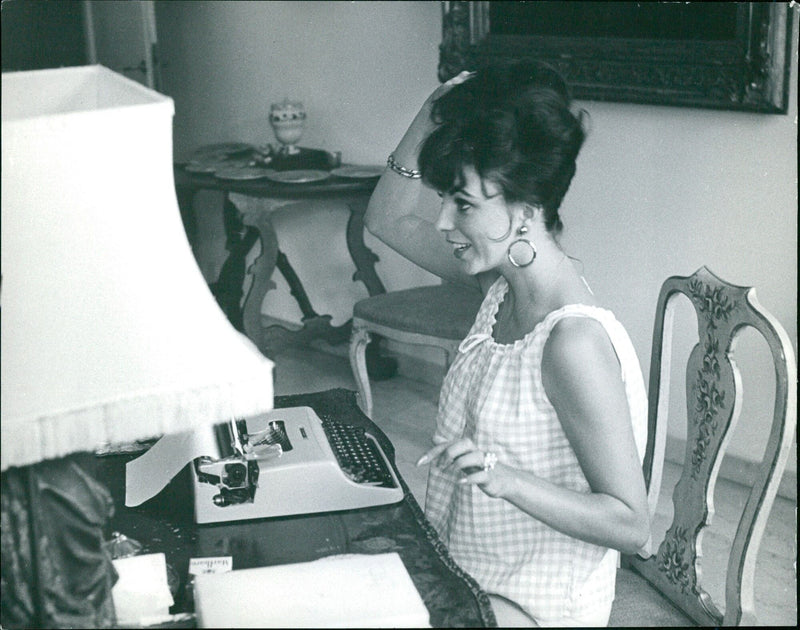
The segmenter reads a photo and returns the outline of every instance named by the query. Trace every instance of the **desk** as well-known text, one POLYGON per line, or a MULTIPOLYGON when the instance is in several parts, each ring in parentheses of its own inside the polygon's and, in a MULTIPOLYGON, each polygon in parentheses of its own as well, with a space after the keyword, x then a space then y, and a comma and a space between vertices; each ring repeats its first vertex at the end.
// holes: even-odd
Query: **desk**
MULTIPOLYGON (((114 455, 98 458, 98 477, 104 479, 114 498, 117 509, 110 527, 143 544, 146 553, 164 552, 179 580, 173 613, 193 611, 192 591, 187 586, 187 571, 190 557, 232 556, 234 569, 308 561, 335 554, 352 553, 370 554, 396 552, 400 555, 429 611, 433 627, 460 627, 497 626, 487 595, 457 566, 427 520, 396 468, 396 472, 405 491, 404 501, 393 505, 331 513, 197 526, 194 522, 188 474, 178 476, 156 497, 136 508, 124 508, 124 465, 131 455, 114 455)), ((327 415, 366 428, 378 439, 388 456, 394 461, 394 449, 385 434, 358 410, 354 392, 338 389, 319 393, 277 397, 275 407, 310 405, 321 417, 327 415)))
POLYGON ((363 219, 369 198, 379 178, 347 179, 333 176, 326 180, 299 184, 274 182, 267 179, 237 181, 223 180, 209 174, 190 173, 178 165, 175 169, 175 182, 179 206, 190 242, 195 242, 196 228, 193 205, 196 193, 201 190, 216 190, 225 193, 224 222, 229 255, 211 289, 222 309, 236 328, 245 333, 266 355, 289 342, 303 343, 313 338, 322 338, 333 344, 347 341, 350 333, 350 322, 336 328, 330 324, 331 316, 319 314, 314 310, 303 286, 286 257, 279 249, 277 237, 269 216, 271 212, 288 205, 317 200, 342 201, 350 210, 346 231, 346 241, 349 253, 356 267, 352 280, 363 282, 370 296, 386 292, 374 269, 379 257, 366 247, 363 237, 363 219), (266 293, 276 285, 270 280, 276 266, 286 279, 303 315, 303 327, 297 332, 276 325, 264 330, 261 325, 261 304, 266 293), (245 258, 260 237, 262 252, 250 270, 245 269, 245 258), (247 272, 253 275, 251 287, 242 304, 244 282, 247 272))

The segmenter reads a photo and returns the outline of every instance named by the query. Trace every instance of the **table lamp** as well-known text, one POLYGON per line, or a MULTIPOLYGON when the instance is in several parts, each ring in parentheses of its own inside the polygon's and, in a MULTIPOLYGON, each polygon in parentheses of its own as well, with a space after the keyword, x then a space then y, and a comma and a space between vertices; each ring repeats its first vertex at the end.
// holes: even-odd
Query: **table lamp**
POLYGON ((272 363, 230 325, 212 296, 195 261, 180 218, 173 181, 172 140, 173 101, 100 65, 2 74, 2 369, 2 608, 2 627, 108 627, 115 622, 110 590, 117 576, 103 548, 103 528, 112 508, 107 490, 85 470, 94 450, 257 414, 273 408, 272 363))

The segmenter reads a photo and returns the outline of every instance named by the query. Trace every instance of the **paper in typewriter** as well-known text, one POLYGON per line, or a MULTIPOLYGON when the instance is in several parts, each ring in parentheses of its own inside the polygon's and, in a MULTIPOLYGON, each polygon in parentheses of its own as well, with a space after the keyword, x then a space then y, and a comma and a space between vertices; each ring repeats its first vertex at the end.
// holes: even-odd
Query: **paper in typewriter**
POLYGON ((195 580, 195 605, 199 627, 205 628, 301 627, 322 628, 430 627, 429 614, 398 553, 370 555, 336 555, 310 562, 240 570, 227 573, 196 575, 195 580))
POLYGON ((126 496, 125 505, 131 507, 139 505, 159 493, 189 462, 200 456, 219 457, 220 453, 213 426, 208 426, 190 431, 165 435, 142 455, 126 464, 126 496))

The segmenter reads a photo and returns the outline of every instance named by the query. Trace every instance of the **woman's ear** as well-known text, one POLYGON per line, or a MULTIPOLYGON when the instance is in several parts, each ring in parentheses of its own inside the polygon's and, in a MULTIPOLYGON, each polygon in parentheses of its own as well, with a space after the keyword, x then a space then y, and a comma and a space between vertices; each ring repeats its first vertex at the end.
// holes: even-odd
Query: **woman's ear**
POLYGON ((542 212, 542 208, 538 206, 527 203, 522 204, 522 220, 532 221, 537 220, 541 217, 542 212))
POLYGON ((516 225, 519 226, 530 224, 535 213, 533 207, 526 203, 513 203, 508 208, 512 226, 516 225))

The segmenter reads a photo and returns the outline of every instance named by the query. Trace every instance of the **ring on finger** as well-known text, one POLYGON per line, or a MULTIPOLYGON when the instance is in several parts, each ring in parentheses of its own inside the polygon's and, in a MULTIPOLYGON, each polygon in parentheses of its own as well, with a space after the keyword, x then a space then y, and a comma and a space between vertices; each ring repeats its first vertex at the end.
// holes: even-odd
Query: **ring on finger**
POLYGON ((492 452, 485 452, 483 460, 483 468, 484 472, 488 472, 493 470, 498 460, 497 455, 492 452))

